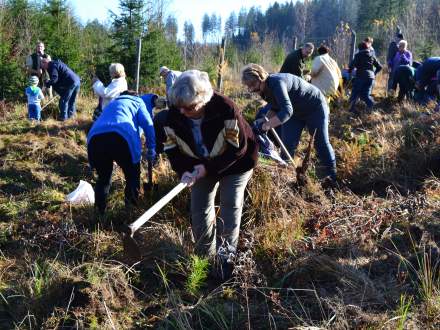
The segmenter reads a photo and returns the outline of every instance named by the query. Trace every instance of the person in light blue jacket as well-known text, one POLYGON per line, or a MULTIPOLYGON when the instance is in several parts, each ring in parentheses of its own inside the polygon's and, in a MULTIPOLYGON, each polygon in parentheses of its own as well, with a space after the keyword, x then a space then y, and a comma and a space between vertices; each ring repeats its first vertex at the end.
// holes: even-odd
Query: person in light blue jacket
POLYGON ((27 97, 28 103, 28 119, 33 120, 40 121, 41 117, 41 100, 44 100, 44 96, 42 90, 38 86, 39 80, 38 76, 31 76, 29 79, 29 86, 25 89, 25 93, 27 97))
POLYGON ((152 161, 156 158, 155 145, 155 135, 152 119, 143 101, 134 92, 126 91, 107 105, 92 127, 87 137, 88 157, 89 163, 92 169, 96 169, 98 177, 95 187, 95 206, 102 215, 105 211, 110 187, 114 160, 122 169, 126 180, 125 195, 125 202, 127 206, 131 204, 136 205, 140 187, 140 165, 142 150, 141 135, 144 131, 146 138, 146 149, 145 158, 152 161))

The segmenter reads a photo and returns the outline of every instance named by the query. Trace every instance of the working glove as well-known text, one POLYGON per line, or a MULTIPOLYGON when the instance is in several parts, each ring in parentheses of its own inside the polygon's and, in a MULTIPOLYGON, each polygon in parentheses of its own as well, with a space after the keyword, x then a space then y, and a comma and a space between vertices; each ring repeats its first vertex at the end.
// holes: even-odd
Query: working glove
POLYGON ((156 151, 153 149, 148 149, 146 153, 145 154, 145 159, 146 159, 151 162, 153 163, 153 166, 155 164, 157 156, 156 158, 156 151))
POLYGON ((266 130, 265 132, 262 127, 265 122, 266 122, 265 118, 262 118, 255 120, 252 125, 252 128, 255 134, 257 135, 261 135, 266 134, 266 130))
POLYGON ((184 183, 186 183, 190 188, 197 180, 197 173, 192 173, 187 171, 185 172, 184 172, 181 178, 181 182, 184 183))

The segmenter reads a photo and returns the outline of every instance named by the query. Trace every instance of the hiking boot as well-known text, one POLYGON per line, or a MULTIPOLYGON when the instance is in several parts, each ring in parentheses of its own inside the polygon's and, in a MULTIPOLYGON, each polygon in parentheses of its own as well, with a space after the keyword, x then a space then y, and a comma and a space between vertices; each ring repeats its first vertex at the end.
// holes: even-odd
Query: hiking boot
POLYGON ((227 281, 232 278, 233 270, 233 266, 232 262, 229 262, 229 260, 223 260, 223 261, 220 266, 220 270, 219 275, 220 273, 220 279, 223 281, 227 281))
POLYGON ((221 282, 225 282, 231 279, 232 278, 233 270, 233 263, 229 262, 226 258, 226 260, 216 259, 210 273, 210 276, 216 280, 217 280, 221 282))
POLYGON ((234 267, 235 251, 232 247, 228 246, 227 247, 222 245, 218 250, 217 255, 215 259, 214 270, 214 277, 219 280, 223 282, 227 281, 232 278, 233 270, 234 267))
POLYGON ((339 188, 339 186, 336 179, 330 175, 326 177, 321 181, 321 184, 322 188, 326 190, 327 189, 334 189, 339 188))

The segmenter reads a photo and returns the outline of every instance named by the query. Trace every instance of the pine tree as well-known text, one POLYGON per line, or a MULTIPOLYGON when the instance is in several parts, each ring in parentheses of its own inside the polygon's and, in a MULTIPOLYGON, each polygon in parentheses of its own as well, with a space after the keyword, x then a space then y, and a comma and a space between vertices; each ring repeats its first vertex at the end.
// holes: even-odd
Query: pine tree
POLYGON ((211 23, 209 15, 206 13, 205 13, 202 20, 202 26, 201 24, 202 32, 202 36, 205 44, 206 44, 206 40, 208 36, 210 31, 211 23))
MULTIPOLYGON (((110 77, 108 72, 108 68, 111 62, 115 61, 107 50, 113 45, 109 29, 98 21, 95 20, 87 23, 83 30, 81 41, 81 49, 83 50, 83 64, 87 73, 93 73, 97 75, 101 81, 107 84, 110 82, 110 77)), ((83 82, 89 83, 91 76, 90 74, 83 77, 83 82)))
POLYGON ((175 69, 180 69, 182 64, 181 54, 176 42, 167 40, 165 28, 162 19, 162 8, 159 6, 154 7, 156 11, 153 11, 150 6, 147 10, 146 2, 139 0, 120 0, 120 15, 112 14, 113 21, 112 28, 112 37, 115 43, 111 49, 114 60, 118 59, 125 67, 129 84, 133 84, 134 80, 137 61, 137 40, 142 37, 142 46, 140 76, 141 84, 149 84, 158 80, 158 70, 160 66, 165 65, 175 69))
POLYGON ((195 34, 194 27, 192 23, 188 21, 185 21, 184 26, 184 51, 185 69, 188 67, 188 63, 193 61, 194 57, 195 45, 195 34))
POLYGON ((231 37, 235 34, 235 31, 237 27, 238 22, 237 21, 237 17, 234 11, 229 16, 225 23, 224 32, 225 30, 225 35, 230 38, 231 37))
POLYGON ((166 38, 164 30, 159 28, 151 28, 143 39, 142 45, 141 70, 141 83, 145 85, 150 85, 158 82, 158 70, 160 66, 166 66, 173 70, 180 70, 182 67, 182 57, 180 51, 180 49, 175 42, 169 41, 166 38))
POLYGON ((173 16, 169 15, 171 16, 168 16, 166 21, 165 28, 167 40, 174 42, 176 42, 177 39, 178 29, 177 19, 173 16))
POLYGON ((78 21, 73 17, 71 8, 68 5, 66 0, 48 0, 46 4, 42 9, 40 19, 39 17, 40 27, 44 38, 42 38, 45 43, 47 53, 52 56, 52 59, 59 59, 65 63, 81 76, 84 72, 84 67, 82 62, 83 56, 81 53, 81 27, 78 21))

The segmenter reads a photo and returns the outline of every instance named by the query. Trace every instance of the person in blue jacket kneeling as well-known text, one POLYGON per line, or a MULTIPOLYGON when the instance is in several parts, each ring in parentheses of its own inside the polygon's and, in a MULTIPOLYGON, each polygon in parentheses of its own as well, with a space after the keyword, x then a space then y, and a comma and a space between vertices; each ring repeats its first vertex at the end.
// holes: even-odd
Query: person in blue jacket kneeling
POLYGON ((136 205, 140 187, 140 165, 142 149, 141 140, 142 130, 146 137, 146 147, 145 158, 152 161, 156 158, 154 129, 152 119, 143 101, 134 92, 126 91, 110 103, 93 125, 87 137, 88 155, 89 163, 92 169, 96 169, 98 177, 95 187, 95 205, 102 215, 105 211, 110 187, 114 161, 121 167, 126 180, 125 195, 125 202, 127 206, 131 204, 136 205))

